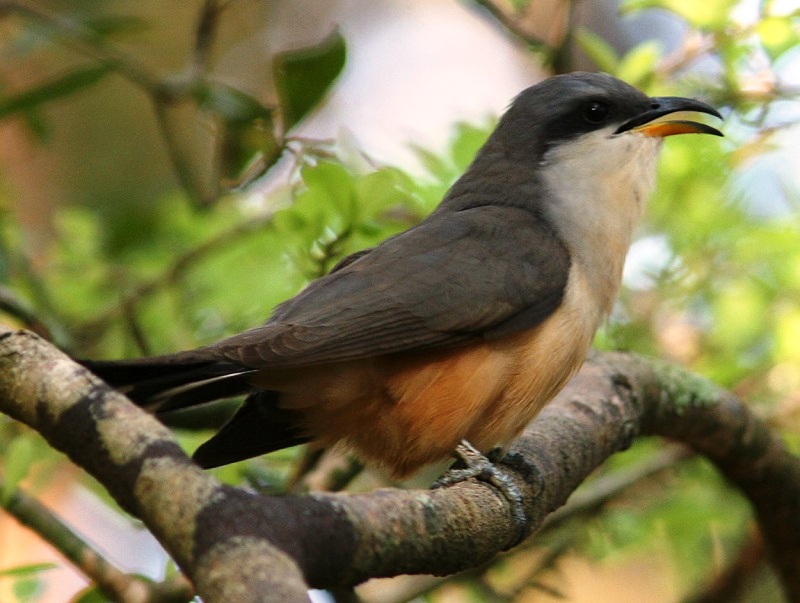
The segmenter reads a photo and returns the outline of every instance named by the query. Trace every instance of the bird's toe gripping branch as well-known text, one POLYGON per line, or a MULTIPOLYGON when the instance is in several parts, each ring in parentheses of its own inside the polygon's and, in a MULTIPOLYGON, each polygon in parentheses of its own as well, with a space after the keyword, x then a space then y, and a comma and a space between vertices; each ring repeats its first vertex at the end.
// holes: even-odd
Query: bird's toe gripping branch
POLYGON ((457 466, 446 473, 433 484, 431 488, 443 488, 473 478, 488 484, 500 492, 510 505, 512 520, 519 529, 520 534, 525 534, 525 529, 527 522, 522 491, 517 484, 512 476, 492 460, 498 460, 490 458, 480 452, 466 440, 462 440, 454 451, 454 455, 462 466, 457 466))

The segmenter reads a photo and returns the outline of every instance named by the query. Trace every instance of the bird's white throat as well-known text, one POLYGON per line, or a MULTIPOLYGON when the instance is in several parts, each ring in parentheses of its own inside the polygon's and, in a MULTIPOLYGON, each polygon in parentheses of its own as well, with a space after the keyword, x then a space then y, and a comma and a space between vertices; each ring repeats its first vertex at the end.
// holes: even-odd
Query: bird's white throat
POLYGON ((558 145, 547 152, 541 166, 543 181, 549 193, 545 210, 571 255, 579 261, 599 305, 606 314, 610 312, 620 286, 624 262, 633 234, 641 219, 646 201, 654 186, 657 159, 662 139, 631 133, 613 135, 613 128, 606 128, 558 145))

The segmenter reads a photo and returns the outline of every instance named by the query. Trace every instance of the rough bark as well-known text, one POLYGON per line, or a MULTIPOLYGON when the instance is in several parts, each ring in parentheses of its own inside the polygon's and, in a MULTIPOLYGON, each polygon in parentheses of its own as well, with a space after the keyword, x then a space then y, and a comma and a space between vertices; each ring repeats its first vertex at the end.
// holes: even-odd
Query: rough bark
POLYGON ((306 588, 351 585, 372 577, 417 573, 444 575, 481 564, 536 530, 549 513, 560 506, 594 468, 642 434, 657 434, 683 441, 710 459, 752 502, 773 561, 791 600, 800 600, 800 461, 788 453, 781 440, 730 394, 680 370, 624 354, 597 354, 512 446, 505 467, 524 494, 527 523, 521 531, 514 522, 507 500, 489 484, 470 481, 433 491, 384 489, 365 494, 315 494, 269 498, 218 483, 188 460, 165 427, 35 335, 24 331, 0 333, 0 410, 38 430, 52 444, 97 478, 124 508, 143 520, 193 582, 204 601, 307 601, 306 588))

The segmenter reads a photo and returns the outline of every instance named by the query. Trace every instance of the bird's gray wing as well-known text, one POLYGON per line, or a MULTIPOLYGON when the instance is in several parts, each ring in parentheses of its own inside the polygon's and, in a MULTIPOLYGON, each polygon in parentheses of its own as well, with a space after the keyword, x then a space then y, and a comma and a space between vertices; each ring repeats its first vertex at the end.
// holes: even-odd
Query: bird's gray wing
POLYGON ((517 207, 485 205, 457 211, 437 212, 417 226, 350 260, 342 262, 333 272, 311 283, 303 292, 277 307, 268 323, 206 347, 215 357, 251 368, 306 366, 410 350, 450 346, 482 338, 498 337, 535 326, 552 313, 561 303, 571 262, 568 253, 544 220, 531 212, 517 207))

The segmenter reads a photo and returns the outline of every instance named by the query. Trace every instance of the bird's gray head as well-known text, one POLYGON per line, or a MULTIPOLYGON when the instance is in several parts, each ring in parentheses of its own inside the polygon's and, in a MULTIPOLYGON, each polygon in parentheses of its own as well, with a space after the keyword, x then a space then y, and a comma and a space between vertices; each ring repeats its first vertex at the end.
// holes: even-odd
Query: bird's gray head
POLYGON ((496 204, 522 205, 541 211, 542 205, 554 197, 564 200, 567 190, 581 184, 587 188, 577 199, 584 203, 597 196, 590 193, 605 181, 606 189, 629 183, 629 194, 639 206, 652 184, 657 154, 662 137, 685 133, 722 134, 706 124, 680 119, 670 119, 677 112, 704 113, 719 117, 719 113, 707 104, 692 99, 677 97, 650 97, 622 81, 607 74, 578 72, 552 77, 525 90, 516 97, 464 176, 455 184, 439 208, 444 211, 484 204, 489 197, 496 204), (562 190, 553 190, 558 183, 562 190))
POLYGON ((502 118, 490 143, 502 145, 504 152, 528 162, 539 163, 551 148, 593 132, 602 131, 609 137, 631 132, 657 137, 694 132, 721 135, 718 131, 704 124, 682 121, 653 124, 654 120, 679 111, 688 111, 706 113, 719 117, 719 113, 709 105, 692 99, 676 97, 649 97, 635 88, 618 79, 606 74, 576 72, 550 78, 527 89, 518 95, 502 118))
POLYGON ((595 299, 594 307, 609 312, 620 283, 623 263, 634 230, 642 215, 644 204, 654 184, 657 156, 663 137, 686 133, 722 134, 717 130, 699 122, 674 118, 677 112, 704 113, 719 117, 719 113, 707 104, 692 99, 676 97, 650 97, 616 78, 604 74, 572 73, 551 78, 527 89, 517 96, 465 175, 452 189, 442 205, 442 211, 492 204, 522 207, 536 214, 555 231, 573 260, 571 280, 585 283, 586 295, 595 299))

